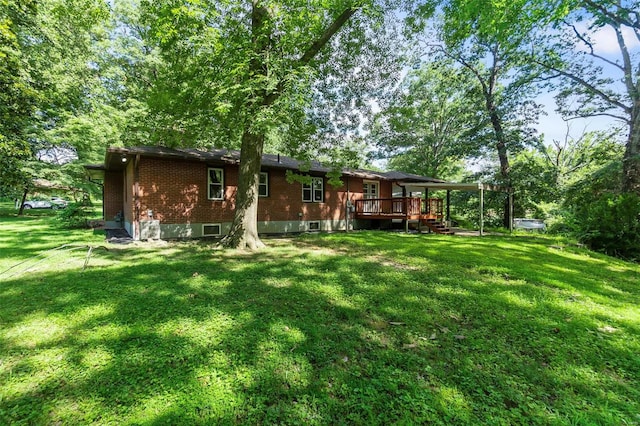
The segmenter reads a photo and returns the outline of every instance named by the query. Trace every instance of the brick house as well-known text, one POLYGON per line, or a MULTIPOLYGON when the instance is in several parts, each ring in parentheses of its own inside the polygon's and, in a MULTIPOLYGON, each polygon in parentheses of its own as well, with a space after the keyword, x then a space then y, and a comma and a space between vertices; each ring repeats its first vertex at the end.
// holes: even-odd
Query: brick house
MULTIPOLYGON (((193 149, 173 149, 161 147, 107 148, 104 164, 85 166, 91 179, 103 182, 103 215, 107 227, 122 227, 135 239, 216 237, 227 234, 233 220, 238 179, 239 152, 226 150, 201 151, 193 149)), ((304 173, 311 176, 311 184, 288 181, 287 172, 301 173, 301 163, 289 157, 265 154, 263 158, 259 189, 258 216, 258 232, 266 234, 293 233, 311 231, 334 231, 389 226, 395 218, 404 221, 407 226, 410 220, 442 219, 442 200, 414 197, 415 193, 427 194, 426 185, 444 182, 439 180, 400 172, 381 172, 357 169, 342 169, 341 187, 330 186, 327 176, 330 169, 314 162, 304 173)))

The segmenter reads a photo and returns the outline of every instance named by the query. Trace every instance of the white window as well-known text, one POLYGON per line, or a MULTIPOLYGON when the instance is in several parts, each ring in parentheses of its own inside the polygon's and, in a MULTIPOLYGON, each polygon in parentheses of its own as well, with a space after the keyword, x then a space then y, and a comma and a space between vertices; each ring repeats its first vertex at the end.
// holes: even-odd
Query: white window
POLYGON ((311 231, 319 231, 320 229, 320 222, 318 221, 308 222, 308 229, 311 231))
POLYGON ((223 169, 219 168, 208 168, 208 199, 213 200, 224 200, 224 173, 223 169))
POLYGON ((258 196, 261 197, 268 197, 269 193, 269 184, 268 180, 269 176, 267 172, 261 172, 259 177, 258 192, 258 196))
POLYGON ((319 177, 313 177, 310 184, 303 183, 302 188, 302 194, 303 202, 323 202, 324 193, 323 184, 323 178, 319 177))
POLYGON ((365 199, 374 199, 379 198, 379 184, 378 182, 370 181, 363 181, 363 195, 365 199))
POLYGON ((202 235, 205 236, 220 236, 221 234, 221 224, 203 224, 202 227, 202 235))

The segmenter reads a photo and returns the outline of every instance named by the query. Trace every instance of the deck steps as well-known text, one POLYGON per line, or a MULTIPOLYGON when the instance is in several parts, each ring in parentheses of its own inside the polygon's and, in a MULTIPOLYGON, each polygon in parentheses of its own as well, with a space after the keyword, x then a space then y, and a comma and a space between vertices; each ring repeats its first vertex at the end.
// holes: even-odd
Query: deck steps
POLYGON ((432 232, 439 234, 453 235, 455 233, 451 229, 446 226, 443 222, 433 219, 428 219, 420 221, 420 230, 422 230, 422 226, 425 226, 432 232))

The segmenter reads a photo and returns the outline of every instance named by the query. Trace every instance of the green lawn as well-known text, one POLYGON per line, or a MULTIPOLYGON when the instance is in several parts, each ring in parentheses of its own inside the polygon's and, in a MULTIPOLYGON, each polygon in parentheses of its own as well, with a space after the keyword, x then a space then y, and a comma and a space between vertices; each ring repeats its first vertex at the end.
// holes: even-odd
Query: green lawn
POLYGON ((47 212, 19 219, 5 213, 0 219, 0 272, 21 263, 0 276, 0 424, 391 424, 534 424, 609 425, 640 424, 640 265, 605 257, 545 236, 456 237, 374 232, 306 236, 268 241, 269 249, 256 253, 215 250, 205 243, 109 246, 109 251, 95 250, 86 271, 82 271, 87 249, 46 251, 64 244, 105 245, 99 232, 61 230, 47 212))

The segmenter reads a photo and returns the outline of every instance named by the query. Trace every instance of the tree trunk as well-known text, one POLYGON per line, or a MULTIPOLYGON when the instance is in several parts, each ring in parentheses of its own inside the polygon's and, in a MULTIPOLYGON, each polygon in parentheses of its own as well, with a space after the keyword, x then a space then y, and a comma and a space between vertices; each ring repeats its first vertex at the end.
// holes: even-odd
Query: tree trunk
POLYGON ((259 177, 264 143, 264 135, 255 134, 245 129, 242 138, 238 188, 236 196, 236 202, 234 219, 229 234, 223 238, 220 245, 229 248, 249 249, 253 250, 265 247, 258 235, 257 226, 258 194, 259 177))
MULTIPOLYGON (((221 245, 228 248, 249 249, 253 250, 265 247, 257 233, 258 185, 265 137, 264 130, 252 130, 252 126, 247 122, 242 135, 239 170, 239 177, 234 218, 229 234, 221 240, 221 245)), ((271 30, 269 26, 270 12, 260 0, 252 0, 251 26, 254 55, 249 64, 249 81, 255 88, 254 94, 247 99, 245 105, 249 117, 253 118, 260 107, 268 107, 278 98, 277 94, 271 99, 267 99, 271 93, 265 86, 269 70, 268 53, 271 47, 271 30)))
MULTIPOLYGON (((511 186, 510 175, 510 164, 509 164, 507 147, 502 124, 501 118, 493 108, 490 112, 490 116, 495 135, 497 142, 496 146, 500 164, 500 173, 502 181, 501 184, 507 186, 511 186)), ((509 201, 507 197, 504 203, 503 226, 509 228, 510 217, 509 208, 509 201)))
POLYGON ((23 193, 19 209, 18 216, 22 216, 23 214, 24 208, 24 204, 26 200, 29 191, 29 187, 25 187, 23 193))
MULTIPOLYGON (((262 126, 252 126, 247 123, 242 136, 238 188, 236 196, 236 208, 232 225, 229 234, 222 239, 221 245, 228 248, 257 249, 265 247, 258 235, 257 228, 258 194, 259 179, 265 136, 265 131, 262 126)), ((272 21, 272 11, 267 8, 262 0, 252 0, 251 26, 254 55, 249 64, 249 79, 255 89, 244 105, 249 117, 254 117, 259 110, 271 107, 282 95, 286 78, 281 79, 275 86, 269 85, 270 66, 269 59, 273 41, 273 35, 276 28, 272 21)), ((358 9, 349 7, 342 12, 310 46, 296 63, 299 67, 309 63, 358 9)))
POLYGON ((640 195, 640 99, 637 99, 631 113, 631 123, 629 127, 629 133, 623 160, 623 192, 632 192, 640 195))

